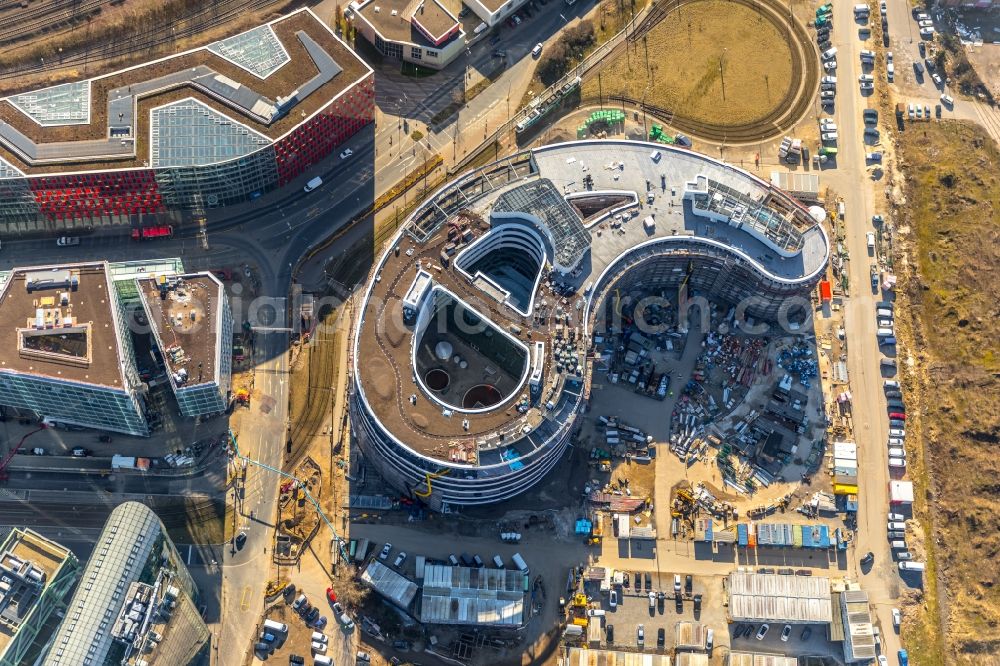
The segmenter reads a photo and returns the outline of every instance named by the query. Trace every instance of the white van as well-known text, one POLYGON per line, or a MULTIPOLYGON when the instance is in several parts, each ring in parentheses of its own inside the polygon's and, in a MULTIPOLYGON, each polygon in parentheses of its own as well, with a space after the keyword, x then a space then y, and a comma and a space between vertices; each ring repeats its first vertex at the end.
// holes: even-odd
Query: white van
POLYGON ((905 451, 901 448, 893 447, 888 450, 890 458, 905 458, 905 451))
POLYGON ((587 617, 603 617, 606 615, 606 611, 602 609, 587 609, 587 617))
POLYGON ((286 624, 277 622, 269 619, 264 621, 263 625, 265 629, 271 630, 275 632, 283 633, 287 633, 288 628, 286 624))
POLYGON ((905 429, 889 429, 889 436, 892 437, 901 439, 905 438, 905 429))
POLYGON ((837 47, 831 47, 822 53, 822 58, 825 60, 830 60, 836 57, 837 53, 837 47))
POLYGON ((328 637, 324 634, 320 632, 315 632, 315 630, 312 634, 311 639, 312 642, 325 644, 328 643, 328 637))
POLYGON ((901 447, 904 445, 904 441, 902 438, 898 438, 890 437, 887 442, 889 447, 901 447))
POLYGON ((877 337, 882 338, 894 337, 894 332, 892 328, 885 327, 881 327, 877 329, 877 337))
POLYGON ((904 550, 907 548, 905 540, 894 540, 890 542, 890 547, 894 549, 904 550))
POLYGON ((896 457, 890 457, 888 460, 888 466, 891 468, 902 469, 906 469, 906 463, 905 459, 896 457))
POLYGON ((504 563, 502 559, 499 555, 493 555, 493 562, 497 569, 504 569, 504 563))
POLYGON ((921 572, 925 570, 925 563, 917 562, 902 561, 897 565, 901 571, 919 571, 921 572))
POLYGON ((311 644, 311 648, 313 652, 318 654, 322 654, 326 652, 328 648, 327 644, 313 641, 311 644))
POLYGON ((543 50, 543 43, 538 43, 532 48, 531 54, 533 58, 538 58, 543 50))
POLYGON ((870 7, 866 4, 856 4, 853 9, 855 16, 867 16, 870 12, 870 7))
POLYGON ((653 150, 650 155, 650 159, 655 163, 658 163, 662 157, 662 153, 658 150, 653 150))
POLYGON ((318 187, 322 185, 323 181, 320 177, 315 177, 309 181, 304 188, 304 192, 310 192, 318 187))
POLYGON ((883 383, 884 389, 899 389, 900 385, 898 381, 894 380, 886 379, 883 383))
POLYGON ((329 657, 325 655, 314 655, 314 666, 333 666, 333 660, 329 657))
POLYGON ((906 528, 905 522, 899 521, 889 521, 887 524, 889 531, 898 530, 905 530, 906 528))
POLYGON ((886 308, 876 308, 876 316, 882 318, 887 318, 892 319, 894 316, 893 310, 886 308))

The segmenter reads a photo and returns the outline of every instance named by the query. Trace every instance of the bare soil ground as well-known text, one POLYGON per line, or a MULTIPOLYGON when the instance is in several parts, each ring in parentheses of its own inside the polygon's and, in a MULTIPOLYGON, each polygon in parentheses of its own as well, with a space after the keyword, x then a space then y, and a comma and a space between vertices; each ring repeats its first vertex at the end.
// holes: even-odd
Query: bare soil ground
POLYGON ((907 175, 905 217, 899 234, 904 238, 904 287, 898 312, 911 314, 911 321, 900 321, 909 356, 903 359, 905 390, 913 410, 907 422, 912 459, 910 467, 918 489, 915 516, 925 531, 928 565, 922 597, 907 612, 904 636, 914 664, 985 664, 1000 652, 1000 427, 1000 357, 996 352, 1000 331, 995 289, 1000 273, 1000 150, 977 125, 949 122, 909 129, 901 134, 901 166, 907 175))
POLYGON ((1000 98, 1000 44, 985 44, 980 47, 966 47, 966 52, 969 60, 984 83, 990 90, 996 98, 1000 98))
POLYGON ((748 123, 762 118, 783 99, 791 86, 791 50, 785 36, 753 9, 720 0, 707 0, 684 6, 682 11, 672 13, 651 30, 644 43, 636 43, 627 56, 623 51, 602 69, 600 83, 594 78, 586 82, 582 93, 585 98, 602 94, 621 94, 637 99, 645 98, 647 103, 672 109, 683 108, 686 115, 695 120, 722 125, 748 123))

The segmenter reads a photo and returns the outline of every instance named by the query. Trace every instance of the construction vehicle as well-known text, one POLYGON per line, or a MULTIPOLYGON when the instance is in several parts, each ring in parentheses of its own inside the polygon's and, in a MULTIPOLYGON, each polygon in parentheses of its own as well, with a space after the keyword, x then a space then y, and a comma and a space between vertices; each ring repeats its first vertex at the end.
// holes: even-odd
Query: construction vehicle
POLYGON ((9 452, 5 458, 0 463, 0 482, 7 480, 9 476, 5 470, 11 461, 21 448, 27 438, 47 428, 47 427, 44 423, 37 428, 25 434, 9 452))

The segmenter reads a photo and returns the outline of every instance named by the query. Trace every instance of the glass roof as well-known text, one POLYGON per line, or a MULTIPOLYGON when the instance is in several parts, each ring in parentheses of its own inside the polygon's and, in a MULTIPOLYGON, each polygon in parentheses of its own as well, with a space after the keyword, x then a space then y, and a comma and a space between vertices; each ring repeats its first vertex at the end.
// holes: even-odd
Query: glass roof
POLYGON ((8 162, 1 157, 0 158, 0 179, 5 179, 23 177, 24 173, 8 162))
POLYGON ((493 208, 495 212, 527 213, 539 219, 548 230, 555 250, 555 264, 565 270, 571 270, 577 266, 590 247, 591 237, 583 225, 578 214, 559 192, 549 179, 544 178, 514 188, 502 194, 498 199, 493 208))
POLYGON ((41 125, 50 126, 85 124, 89 122, 90 87, 89 80, 64 84, 12 96, 7 98, 9 102, 41 125))
POLYGON ((150 126, 151 136, 151 167, 202 166, 230 160, 253 152, 272 142, 266 137, 191 97, 152 110, 150 126))
POLYGON ((263 79, 268 77, 289 61, 290 57, 270 26, 264 25, 209 45, 208 50, 230 61, 263 79))

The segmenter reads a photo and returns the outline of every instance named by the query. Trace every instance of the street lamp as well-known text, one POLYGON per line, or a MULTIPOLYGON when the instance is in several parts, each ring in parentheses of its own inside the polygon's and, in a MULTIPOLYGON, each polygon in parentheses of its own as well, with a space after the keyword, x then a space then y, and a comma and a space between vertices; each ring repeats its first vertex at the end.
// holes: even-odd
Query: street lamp
POLYGON ((727 100, 726 99, 725 91, 724 70, 724 62, 725 56, 727 52, 727 48, 724 47, 722 56, 720 59, 720 66, 719 64, 723 101, 727 100))

